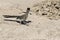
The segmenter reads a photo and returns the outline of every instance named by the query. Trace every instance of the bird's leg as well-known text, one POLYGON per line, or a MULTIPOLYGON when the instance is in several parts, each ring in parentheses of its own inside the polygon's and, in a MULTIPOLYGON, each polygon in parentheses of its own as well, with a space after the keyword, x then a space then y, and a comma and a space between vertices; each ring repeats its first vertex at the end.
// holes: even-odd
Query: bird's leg
POLYGON ((30 23, 32 21, 26 21, 26 23, 30 23))
POLYGON ((16 19, 18 20, 15 22, 19 23, 22 21, 19 19, 19 15, 16 19))
POLYGON ((20 21, 15 21, 18 23, 20 23, 20 21))

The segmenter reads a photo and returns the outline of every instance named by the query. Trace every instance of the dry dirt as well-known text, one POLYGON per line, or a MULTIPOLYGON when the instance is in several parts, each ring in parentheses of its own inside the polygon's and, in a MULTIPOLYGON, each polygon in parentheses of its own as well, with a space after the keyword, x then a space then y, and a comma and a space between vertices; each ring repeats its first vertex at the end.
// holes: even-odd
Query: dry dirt
MULTIPOLYGON (((38 12, 38 15, 36 13, 35 7, 33 5, 34 5, 38 3, 40 5, 40 3, 41 1, 44 1, 44 0, 0 0, 0 40, 60 40, 60 19, 57 17, 57 20, 55 20, 56 18, 54 19, 55 16, 53 17, 52 16, 49 17, 47 15, 44 16, 43 15, 40 15, 43 11, 40 11, 38 12), (26 11, 26 8, 29 7, 31 8, 31 13, 32 15, 29 14, 29 16, 28 16, 27 20, 30 20, 31 21, 31 23, 29 23, 27 25, 23 25, 16 22, 13 22, 13 21, 4 21, 5 18, 3 17, 3 15, 19 15, 22 14, 23 11, 26 11), (52 17, 51 19, 53 20, 51 20, 49 18, 52 17)), ((36 6, 38 9, 41 10, 39 5, 39 7, 36 6)), ((46 1, 46 0, 45 0, 46 1)), ((45 9, 45 8, 44 8, 45 9)), ((48 12, 49 13, 49 12, 48 12)))

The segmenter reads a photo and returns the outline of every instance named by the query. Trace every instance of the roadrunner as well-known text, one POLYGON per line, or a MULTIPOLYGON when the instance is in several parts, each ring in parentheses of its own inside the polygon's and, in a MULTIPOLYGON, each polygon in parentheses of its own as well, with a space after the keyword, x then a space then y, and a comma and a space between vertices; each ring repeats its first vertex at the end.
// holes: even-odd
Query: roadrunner
MULTIPOLYGON (((26 20, 30 11, 30 8, 27 8, 26 12, 22 12, 26 14, 19 16, 14 16, 6 15, 2 15, 6 18, 15 18, 19 20, 19 21, 16 22, 21 22, 19 23, 24 24, 28 23, 26 20)), ((30 21, 29 20, 29 22, 30 22, 30 21)))

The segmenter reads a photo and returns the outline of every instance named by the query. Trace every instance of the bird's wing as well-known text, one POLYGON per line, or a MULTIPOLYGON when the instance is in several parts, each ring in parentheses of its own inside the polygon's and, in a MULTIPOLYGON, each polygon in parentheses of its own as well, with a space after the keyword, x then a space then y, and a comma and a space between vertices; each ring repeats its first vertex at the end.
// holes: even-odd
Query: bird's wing
POLYGON ((25 13, 27 12, 23 12, 21 13, 25 13))
POLYGON ((19 14, 21 16, 26 14, 26 12, 23 12, 19 14))

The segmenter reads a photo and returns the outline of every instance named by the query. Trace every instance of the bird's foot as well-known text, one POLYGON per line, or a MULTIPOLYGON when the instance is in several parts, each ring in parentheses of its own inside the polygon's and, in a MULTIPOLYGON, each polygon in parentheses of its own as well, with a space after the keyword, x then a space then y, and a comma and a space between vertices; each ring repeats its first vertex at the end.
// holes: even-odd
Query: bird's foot
POLYGON ((24 21, 20 21, 22 22, 20 23, 25 25, 27 23, 24 21))
POLYGON ((31 22, 32 21, 21 21, 21 24, 25 24, 24 25, 31 22))
POLYGON ((30 23, 32 21, 26 21, 26 23, 30 23))

